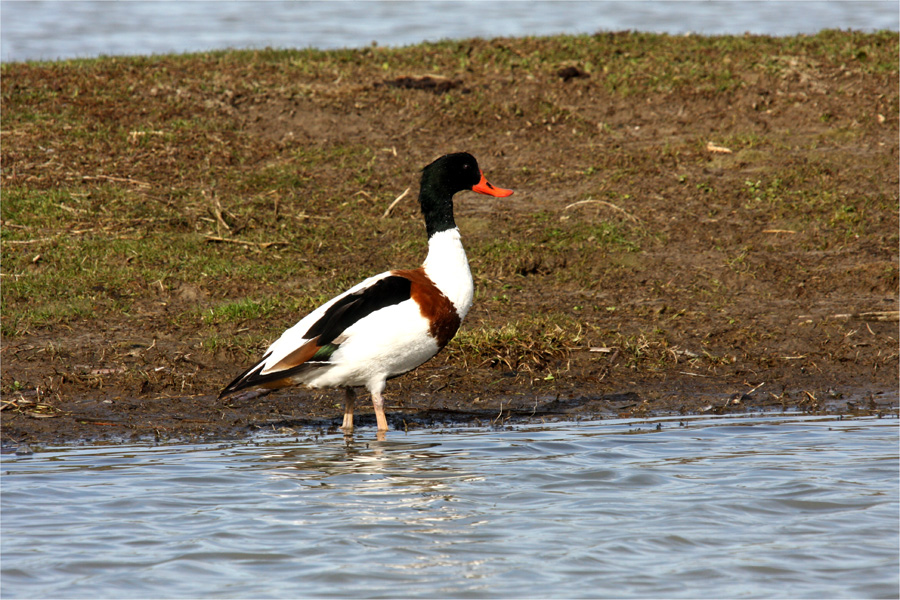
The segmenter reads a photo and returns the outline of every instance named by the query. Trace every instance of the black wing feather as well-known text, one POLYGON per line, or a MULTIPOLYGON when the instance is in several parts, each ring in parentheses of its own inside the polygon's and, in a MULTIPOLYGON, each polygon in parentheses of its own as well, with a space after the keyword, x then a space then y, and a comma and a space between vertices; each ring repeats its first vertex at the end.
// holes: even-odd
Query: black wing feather
POLYGON ((317 345, 324 346, 331 343, 352 325, 376 311, 392 305, 398 304, 411 298, 411 281, 404 277, 392 275, 379 280, 367 288, 345 296, 331 306, 318 321, 311 326, 304 338, 309 339, 317 338, 317 345))

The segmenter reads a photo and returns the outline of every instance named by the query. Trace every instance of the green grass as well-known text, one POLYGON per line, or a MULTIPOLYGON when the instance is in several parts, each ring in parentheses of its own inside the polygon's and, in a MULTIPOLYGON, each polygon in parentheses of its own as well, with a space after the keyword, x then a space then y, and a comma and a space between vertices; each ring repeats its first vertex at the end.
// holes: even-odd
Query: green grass
POLYGON ((540 370, 553 358, 559 358, 578 346, 583 340, 583 325, 569 315, 550 314, 522 318, 499 326, 471 326, 463 328, 451 342, 446 350, 448 354, 494 367, 503 367, 513 370, 540 370))
POLYGON ((241 300, 226 302, 210 308, 203 312, 202 319, 205 324, 216 325, 227 323, 238 323, 253 319, 265 318, 272 313, 275 307, 271 299, 257 301, 250 299, 241 299, 241 300))
MULTIPOLYGON (((179 327, 203 327, 208 349, 254 348, 330 296, 385 268, 415 266, 424 257, 425 243, 414 200, 409 197, 389 220, 380 218, 384 209, 414 178, 430 148, 401 145, 406 128, 428 124, 427 138, 452 131, 457 120, 467 125, 450 144, 471 143, 515 158, 518 130, 575 132, 565 140, 543 139, 544 160, 501 160, 524 199, 540 193, 545 203, 533 212, 499 207, 493 214, 464 213, 459 218, 480 296, 490 309, 511 304, 516 287, 526 294, 558 287, 568 293, 600 294, 611 271, 639 273, 642 253, 670 252, 664 217, 652 227, 631 215, 656 194, 672 199, 671 216, 722 217, 738 210, 772 226, 827 232, 814 243, 828 250, 874 230, 896 209, 896 195, 885 189, 882 175, 897 159, 887 151, 871 164, 867 189, 857 187, 834 148, 869 144, 867 127, 879 109, 888 120, 899 116, 894 100, 864 116, 822 111, 821 131, 800 140, 791 132, 730 123, 723 108, 723 131, 712 140, 734 150, 734 157, 708 157, 706 132, 662 132, 642 141, 607 112, 615 105, 641 108, 653 95, 732 99, 737 107, 760 78, 803 78, 817 69, 840 81, 873 76, 888 85, 897 70, 897 35, 832 32, 785 38, 750 36, 675 36, 627 33, 502 40, 456 40, 407 47, 354 50, 261 50, 0 65, 2 113, 2 334, 13 337, 72 324, 136 318, 165 306, 165 321, 179 327), (275 138, 253 129, 257 111, 303 110, 308 102, 350 115, 374 102, 404 125, 393 140, 364 130, 335 139, 275 138), (461 79, 470 90, 437 95, 378 87, 384 80, 427 72, 461 79), (591 78, 558 86, 557 69, 575 63, 591 78), (196 301, 178 299, 184 285, 203 291, 196 301), (593 101, 574 105, 580 84, 593 101), (210 235, 245 243, 209 243, 210 235), (237 331, 251 324, 255 334, 237 331)), ((577 322, 559 314, 461 333, 455 349, 514 364, 555 354, 577 337, 577 322), (522 356, 504 352, 506 344, 526 345, 522 356)), ((727 269, 747 274, 753 253, 734 248, 723 254, 727 269)), ((712 297, 725 284, 690 283, 712 297)), ((620 343, 640 350, 640 341, 620 343)))

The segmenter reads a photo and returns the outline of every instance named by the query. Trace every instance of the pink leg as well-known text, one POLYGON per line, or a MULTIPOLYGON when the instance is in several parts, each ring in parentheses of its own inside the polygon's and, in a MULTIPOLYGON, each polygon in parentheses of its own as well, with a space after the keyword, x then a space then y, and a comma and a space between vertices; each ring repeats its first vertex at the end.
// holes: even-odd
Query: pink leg
POLYGON ((373 391, 372 396, 373 404, 376 416, 377 426, 378 431, 388 431, 388 426, 383 406, 383 398, 380 391, 373 391))
POLYGON ((349 387, 345 389, 345 397, 344 414, 342 428, 346 431, 352 431, 354 427, 353 422, 353 415, 355 403, 355 391, 349 387))

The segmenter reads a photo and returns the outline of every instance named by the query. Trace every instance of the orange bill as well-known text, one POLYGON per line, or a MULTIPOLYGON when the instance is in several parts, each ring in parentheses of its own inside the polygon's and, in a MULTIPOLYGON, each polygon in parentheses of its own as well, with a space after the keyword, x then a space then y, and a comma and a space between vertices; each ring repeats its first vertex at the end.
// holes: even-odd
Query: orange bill
POLYGON ((489 182, 487 180, 482 171, 481 174, 481 179, 477 184, 472 187, 473 191, 484 194, 497 197, 507 197, 513 194, 512 190, 500 188, 495 186, 489 182))

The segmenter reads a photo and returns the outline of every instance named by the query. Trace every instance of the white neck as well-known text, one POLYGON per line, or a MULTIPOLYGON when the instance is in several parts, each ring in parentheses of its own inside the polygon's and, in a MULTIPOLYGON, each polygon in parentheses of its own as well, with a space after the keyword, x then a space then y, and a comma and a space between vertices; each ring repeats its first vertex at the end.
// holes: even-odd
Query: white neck
POLYGON ((429 239, 429 250, 423 266, 427 275, 450 300, 455 306, 461 320, 465 317, 473 301, 474 286, 465 251, 461 242, 461 236, 458 228, 454 228, 433 234, 429 239))

